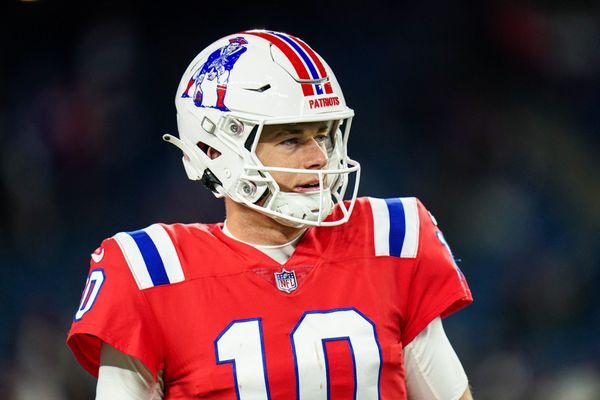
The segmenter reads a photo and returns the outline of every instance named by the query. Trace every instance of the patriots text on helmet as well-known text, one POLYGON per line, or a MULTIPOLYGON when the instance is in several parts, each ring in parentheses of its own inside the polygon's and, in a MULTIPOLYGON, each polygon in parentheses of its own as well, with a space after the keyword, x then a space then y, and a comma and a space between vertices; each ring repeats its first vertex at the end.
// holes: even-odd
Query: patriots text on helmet
POLYGON ((309 101, 309 105, 310 109, 314 109, 318 108, 327 107, 339 106, 340 104, 340 100, 338 96, 334 96, 330 97, 327 97, 314 99, 310 99, 309 101))

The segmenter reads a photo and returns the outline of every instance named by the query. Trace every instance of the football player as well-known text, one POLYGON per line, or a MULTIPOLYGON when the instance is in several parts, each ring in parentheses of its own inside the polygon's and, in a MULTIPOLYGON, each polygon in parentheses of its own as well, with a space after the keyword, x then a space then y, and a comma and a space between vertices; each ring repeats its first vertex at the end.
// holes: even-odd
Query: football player
POLYGON ((66 341, 83 367, 97 378, 97 399, 362 399, 471 399, 466 374, 443 329, 441 319, 473 302, 466 280, 456 265, 436 221, 416 197, 382 199, 357 196, 360 165, 346 154, 353 111, 347 107, 340 87, 329 65, 301 39, 281 32, 251 30, 224 37, 200 52, 185 71, 175 97, 179 136, 164 135, 164 139, 179 148, 188 178, 201 181, 216 197, 225 198, 226 222, 215 224, 155 224, 106 239, 93 254, 84 292, 66 341), (207 80, 202 103, 189 96, 190 83, 211 56, 234 42, 245 48, 229 71, 227 93, 209 98, 218 80, 207 80))

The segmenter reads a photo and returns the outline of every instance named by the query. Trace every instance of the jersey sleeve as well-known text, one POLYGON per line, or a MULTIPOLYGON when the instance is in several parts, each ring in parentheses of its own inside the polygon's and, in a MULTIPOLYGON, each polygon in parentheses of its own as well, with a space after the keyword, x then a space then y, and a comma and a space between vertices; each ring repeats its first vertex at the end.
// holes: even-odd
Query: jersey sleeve
POLYGON ((473 300, 472 295, 465 278, 456 263, 450 249, 434 219, 421 202, 417 200, 417 204, 419 220, 419 239, 418 250, 415 265, 406 295, 406 305, 405 316, 403 320, 402 339, 404 347, 408 344, 433 320, 439 316, 443 318, 470 304, 473 300))
POLYGON ((68 345, 81 365, 91 374, 97 377, 100 359, 102 341, 118 350, 139 360, 151 371, 156 379, 158 370, 162 369, 162 356, 158 328, 151 310, 131 271, 119 245, 113 237, 103 241, 101 246, 92 255, 89 272, 82 295, 80 305, 74 317, 67 340, 68 345))

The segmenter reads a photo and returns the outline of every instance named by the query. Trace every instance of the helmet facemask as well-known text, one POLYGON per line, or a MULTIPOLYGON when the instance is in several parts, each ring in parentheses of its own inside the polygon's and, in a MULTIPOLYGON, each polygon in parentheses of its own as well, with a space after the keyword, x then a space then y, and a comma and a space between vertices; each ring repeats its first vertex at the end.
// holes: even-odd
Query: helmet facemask
MULTIPOLYGON (((273 123, 269 122, 238 118, 229 114, 222 117, 215 127, 213 134, 219 145, 207 143, 186 143, 170 135, 165 135, 165 140, 177 145, 184 153, 183 161, 190 179, 200 180, 218 197, 227 196, 233 200, 271 217, 282 224, 293 227, 316 226, 332 226, 341 224, 347 221, 352 211, 357 194, 360 177, 360 164, 347 156, 347 142, 352 116, 341 120, 332 121, 329 134, 331 147, 327 149, 327 166, 321 169, 306 169, 264 165, 256 154, 265 126, 279 124, 277 120, 273 123), (282 190, 272 173, 311 175, 318 177, 318 186, 312 191, 299 193, 282 190), (348 175, 355 173, 352 198, 349 205, 344 204, 344 195, 350 180, 348 175), (336 204, 340 206, 341 218, 325 221, 336 204), (207 146, 222 154, 212 160, 206 151, 207 146), (224 154, 234 154, 238 162, 228 161, 222 158, 224 154), (234 168, 237 163, 241 168, 234 168)), ((303 120, 297 124, 307 122, 320 122, 303 120)))
POLYGON ((299 227, 310 225, 315 226, 337 225, 346 221, 351 212, 344 203, 344 194, 349 182, 349 176, 353 171, 357 173, 354 183, 355 193, 358 187, 360 165, 346 156, 346 148, 344 140, 349 132, 351 117, 343 121, 332 121, 328 132, 330 146, 326 146, 327 164, 324 168, 315 169, 292 168, 267 165, 260 160, 256 153, 257 148, 261 142, 261 135, 264 130, 264 125, 257 134, 249 150, 253 162, 245 167, 241 180, 253 187, 262 188, 266 183, 266 188, 258 202, 251 203, 247 202, 242 198, 242 202, 251 208, 271 216, 284 225, 299 227), (273 175, 294 174, 306 176, 310 175, 318 177, 318 185, 311 191, 304 192, 284 191, 273 175), (339 204, 342 211, 342 217, 334 221, 324 221, 332 212, 335 204, 339 204), (341 126, 344 121, 346 126, 341 126))

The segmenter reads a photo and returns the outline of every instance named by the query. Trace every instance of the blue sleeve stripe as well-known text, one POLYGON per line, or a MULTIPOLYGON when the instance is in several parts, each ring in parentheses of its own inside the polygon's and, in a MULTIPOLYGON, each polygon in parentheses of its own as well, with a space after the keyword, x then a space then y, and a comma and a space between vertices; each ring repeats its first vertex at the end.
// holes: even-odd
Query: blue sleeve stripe
POLYGON ((170 283, 164 264, 156 246, 146 231, 142 230, 137 230, 139 231, 127 232, 134 240, 138 247, 141 253, 154 286, 170 283))
POLYGON ((389 250, 389 254, 392 256, 400 257, 402 252, 402 248, 405 238, 406 227, 404 206, 400 198, 392 198, 390 199, 385 199, 386 205, 387 205, 390 218, 389 250))

